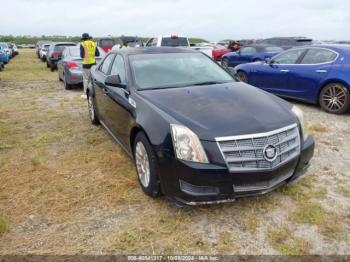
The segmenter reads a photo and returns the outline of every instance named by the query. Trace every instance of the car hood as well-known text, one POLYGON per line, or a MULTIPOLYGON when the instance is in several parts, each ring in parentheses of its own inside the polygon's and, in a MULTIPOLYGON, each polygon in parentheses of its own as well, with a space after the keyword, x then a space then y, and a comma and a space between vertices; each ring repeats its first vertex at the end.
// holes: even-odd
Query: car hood
POLYGON ((247 134, 266 132, 296 123, 296 119, 294 115, 291 111, 291 105, 283 100, 249 85, 239 82, 205 86, 196 86, 180 88, 149 90, 141 91, 140 95, 176 120, 180 123, 188 127, 198 135, 200 139, 213 141, 217 137, 229 136, 247 134))

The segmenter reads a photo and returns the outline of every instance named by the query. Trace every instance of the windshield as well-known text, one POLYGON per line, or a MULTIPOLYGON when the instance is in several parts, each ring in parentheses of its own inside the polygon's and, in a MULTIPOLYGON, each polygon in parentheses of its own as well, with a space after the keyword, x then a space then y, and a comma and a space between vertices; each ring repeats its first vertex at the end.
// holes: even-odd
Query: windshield
POLYGON ((115 45, 115 41, 112 39, 105 39, 100 41, 102 47, 113 46, 115 45))
POLYGON ((210 59, 201 53, 168 53, 166 54, 147 54, 135 55, 129 56, 135 82, 139 90, 154 89, 171 88, 205 84, 212 84, 236 81, 231 77, 232 76, 210 59))
POLYGON ((162 38, 161 46, 177 47, 178 46, 189 46, 188 41, 186 37, 166 37, 162 38))

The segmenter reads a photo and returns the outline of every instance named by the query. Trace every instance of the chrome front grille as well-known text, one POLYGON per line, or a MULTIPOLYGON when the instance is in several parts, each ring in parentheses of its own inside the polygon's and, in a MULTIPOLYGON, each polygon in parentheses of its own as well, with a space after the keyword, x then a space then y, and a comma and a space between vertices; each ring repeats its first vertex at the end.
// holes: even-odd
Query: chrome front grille
POLYGON ((296 124, 290 126, 269 132, 256 134, 237 136, 216 138, 217 142, 227 166, 231 172, 244 171, 257 171, 273 169, 291 160, 300 154, 300 139, 298 125, 296 124), (276 149, 277 156, 275 160, 271 161, 264 155, 264 151, 267 146, 272 146, 276 149))

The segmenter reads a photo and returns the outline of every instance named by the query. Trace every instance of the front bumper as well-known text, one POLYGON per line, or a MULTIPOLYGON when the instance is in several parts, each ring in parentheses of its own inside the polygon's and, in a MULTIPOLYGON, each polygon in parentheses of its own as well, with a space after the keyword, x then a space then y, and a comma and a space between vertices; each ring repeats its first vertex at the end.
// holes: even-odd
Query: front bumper
POLYGON ((314 139, 310 137, 303 143, 300 155, 275 169, 257 172, 240 172, 230 173, 225 165, 219 164, 207 164, 183 162, 173 158, 162 155, 158 158, 159 162, 161 187, 164 194, 180 204, 189 205, 220 203, 233 201, 237 198, 241 197, 256 196, 265 194, 284 184, 294 180, 304 174, 310 165, 310 161, 313 155, 314 149, 314 139))

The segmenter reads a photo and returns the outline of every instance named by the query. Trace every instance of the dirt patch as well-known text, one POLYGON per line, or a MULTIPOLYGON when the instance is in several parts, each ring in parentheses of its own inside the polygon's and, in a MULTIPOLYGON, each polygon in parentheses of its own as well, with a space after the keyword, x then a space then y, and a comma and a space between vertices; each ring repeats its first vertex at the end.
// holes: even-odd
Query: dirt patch
POLYGON ((133 164, 120 147, 116 145, 102 128, 90 125, 85 100, 80 98, 81 89, 66 91, 58 80, 57 72, 52 73, 35 56, 34 51, 23 51, 0 74, 0 230, 0 254, 107 254, 111 253, 174 254, 349 254, 350 250, 350 144, 350 114, 339 116, 323 113, 318 107, 294 102, 303 109, 309 122, 309 129, 314 132, 316 146, 311 168, 306 175, 289 185, 260 198, 241 199, 229 204, 181 208, 164 198, 153 200, 144 195, 138 184, 133 164))

